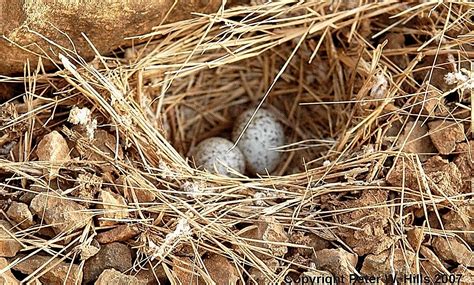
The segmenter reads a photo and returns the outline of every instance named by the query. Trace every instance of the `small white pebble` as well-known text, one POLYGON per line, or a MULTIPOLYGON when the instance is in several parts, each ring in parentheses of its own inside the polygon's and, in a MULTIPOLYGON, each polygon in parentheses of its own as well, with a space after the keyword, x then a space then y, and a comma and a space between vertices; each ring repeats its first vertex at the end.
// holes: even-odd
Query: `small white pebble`
POLYGON ((325 167, 329 167, 331 165, 331 161, 327 160, 326 159, 323 163, 324 168, 325 167))
POLYGON ((245 127, 253 115, 254 110, 247 110, 239 116, 235 123, 232 135, 232 138, 235 142, 243 132, 243 134, 237 145, 240 148, 246 159, 247 169, 254 173, 263 174, 270 173, 276 169, 282 157, 282 153, 274 149, 285 145, 285 138, 284 129, 282 125, 273 114, 273 113, 265 109, 260 109, 253 118, 248 128, 244 131, 245 127))
POLYGON ((196 164, 206 170, 210 172, 216 173, 228 176, 234 176, 231 169, 232 169, 240 173, 245 173, 245 158, 241 151, 238 147, 232 148, 234 144, 230 141, 226 139, 218 137, 213 137, 205 140, 198 144, 193 154, 196 164))

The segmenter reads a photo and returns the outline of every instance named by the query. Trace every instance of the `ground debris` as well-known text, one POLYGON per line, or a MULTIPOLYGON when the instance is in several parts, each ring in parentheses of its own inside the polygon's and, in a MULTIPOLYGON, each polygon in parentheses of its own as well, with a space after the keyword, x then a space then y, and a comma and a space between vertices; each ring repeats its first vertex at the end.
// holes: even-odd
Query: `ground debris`
POLYGON ((8 222, 4 220, 0 220, 0 257, 12 257, 16 255, 18 251, 22 250, 22 245, 14 238, 15 236, 14 232, 12 230, 12 225, 8 222))
POLYGON ((460 278, 458 285, 470 285, 474 284, 474 270, 469 269, 462 265, 460 265, 451 272, 456 275, 461 277, 460 278))
POLYGON ((372 276, 385 277, 385 274, 390 273, 392 268, 395 269, 395 273, 398 275, 408 274, 416 272, 415 255, 413 252, 396 248, 393 252, 393 256, 391 250, 387 250, 379 254, 370 254, 366 256, 362 265, 360 272, 365 275, 372 276))
POLYGON ((70 160, 69 152, 70 152, 67 142, 61 134, 57 131, 53 131, 42 138, 37 147, 36 153, 40 161, 46 161, 52 163, 49 167, 49 174, 52 179, 58 175, 60 166, 59 163, 66 162, 70 160))
POLYGON ((453 261, 460 264, 464 265, 468 267, 474 267, 474 254, 467 246, 463 244, 455 238, 447 237, 449 238, 441 237, 435 237, 432 242, 433 249, 437 254, 439 258, 445 261, 453 261))
POLYGON ((447 213, 442 216, 443 224, 446 230, 450 230, 461 231, 457 234, 466 241, 471 247, 474 246, 474 199, 470 199, 463 204, 451 210, 447 213))
POLYGON ((40 272, 43 274, 38 278, 43 284, 60 285, 74 285, 82 282, 82 273, 78 265, 68 263, 57 258, 49 257, 51 256, 36 255, 28 257, 25 255, 20 255, 16 257, 21 259, 26 258, 26 259, 13 266, 13 269, 28 275, 36 271, 38 268, 43 267, 40 272))
POLYGON ((447 155, 454 151, 456 147, 456 143, 463 141, 465 137, 463 124, 461 123, 450 122, 442 120, 437 120, 428 123, 430 134, 431 140, 439 152, 440 154, 447 155))
POLYGON ((357 227, 358 229, 339 227, 335 230, 336 234, 359 255, 365 255, 369 253, 377 254, 387 249, 396 241, 386 233, 386 229, 390 215, 390 211, 388 206, 384 205, 387 200, 388 192, 384 190, 364 190, 359 199, 342 202, 337 201, 335 204, 337 209, 347 209, 348 212, 334 217, 335 221, 343 225, 349 224, 353 227, 357 227))
POLYGON ((220 255, 212 254, 208 258, 204 259, 204 265, 211 279, 217 284, 221 284, 236 285, 240 279, 239 274, 235 265, 226 258, 220 255))
POLYGON ((56 233, 67 232, 72 232, 82 228, 92 220, 93 214, 85 207, 65 197, 60 196, 53 193, 38 193, 36 197, 31 201, 30 208, 34 214, 35 214, 53 228, 56 233))
POLYGON ((457 155, 454 160, 454 162, 460 171, 461 173, 463 183, 462 190, 463 193, 471 193, 474 189, 474 141, 469 141, 469 143, 462 143, 458 144, 455 151, 457 155))
POLYGON ((33 217, 32 213, 31 213, 27 204, 13 201, 8 209, 6 213, 8 217, 18 225, 21 229, 25 229, 30 227, 34 224, 33 217))
POLYGON ((99 193, 99 197, 100 203, 97 207, 103 210, 103 214, 99 215, 99 224, 102 228, 102 226, 109 226, 117 224, 121 220, 128 218, 129 216, 127 209, 127 204, 126 199, 119 195, 106 190, 101 190, 99 193))
POLYGON ((436 149, 431 141, 429 134, 428 126, 419 121, 415 122, 411 121, 404 126, 402 134, 398 138, 397 142, 397 146, 401 148, 403 152, 418 154, 421 161, 426 160, 429 156, 429 154, 436 153, 436 149))
POLYGON ((11 264, 4 258, 0 258, 0 270, 3 271, 5 271, 0 274, 0 285, 19 285, 20 283, 12 273, 11 270, 4 270, 11 264))
POLYGON ((114 228, 104 232, 99 233, 96 237, 96 239, 99 243, 104 244, 115 242, 127 241, 128 240, 136 236, 140 233, 138 226, 134 225, 119 225, 114 228))
POLYGON ((124 272, 132 267, 132 254, 131 250, 127 245, 116 242, 108 244, 102 246, 98 253, 89 259, 85 262, 83 271, 84 275, 84 282, 86 283, 91 282, 97 279, 102 272, 107 269, 114 269, 120 272, 124 272))
POLYGON ((99 277, 94 284, 95 285, 113 285, 111 284, 118 285, 145 285, 145 283, 141 282, 137 277, 124 274, 114 269, 106 269, 101 273, 99 277))
POLYGON ((346 280, 349 280, 351 274, 355 273, 355 268, 359 257, 355 254, 348 252, 341 248, 337 249, 324 249, 316 252, 315 254, 314 261, 316 269, 327 271, 336 276, 342 277, 346 280))

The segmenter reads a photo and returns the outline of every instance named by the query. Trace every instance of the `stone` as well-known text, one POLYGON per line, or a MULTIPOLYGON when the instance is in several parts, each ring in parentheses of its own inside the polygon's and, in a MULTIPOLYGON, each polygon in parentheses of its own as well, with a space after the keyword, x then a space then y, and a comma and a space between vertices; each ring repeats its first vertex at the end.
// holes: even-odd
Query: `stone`
POLYGON ((239 273, 235 265, 226 258, 220 255, 216 254, 211 254, 208 258, 204 259, 204 265, 208 272, 211 279, 217 284, 222 284, 235 285, 239 283, 240 277, 239 273))
POLYGON ((436 153, 436 149, 430 139, 428 126, 419 121, 415 122, 410 120, 405 126, 402 133, 399 137, 397 141, 397 146, 402 149, 403 152, 411 153, 419 155, 421 162, 427 159, 431 153, 436 153))
POLYGON ((463 184, 461 192, 468 194, 474 191, 474 175, 473 177, 474 169, 474 141, 469 141, 469 143, 462 143, 458 144, 455 151, 457 155, 456 156, 453 161, 456 165, 461 173, 463 184))
POLYGON ((460 276, 459 282, 454 284, 461 285, 470 285, 474 284, 474 270, 469 269, 464 266, 460 265, 450 273, 457 275, 455 276, 460 276))
POLYGON ((34 225, 33 218, 33 216, 29 209, 28 205, 24 203, 12 202, 6 213, 8 217, 18 225, 21 229, 26 229, 34 225))
POLYGON ((17 253, 19 251, 22 249, 22 245, 14 238, 15 236, 14 232, 12 230, 12 226, 9 222, 2 220, 0 220, 0 257, 14 257, 17 253))
POLYGON ((474 199, 470 199, 462 205, 457 205, 457 207, 451 210, 447 213, 442 216, 443 225, 446 230, 452 230, 459 231, 457 234, 466 242, 472 247, 474 247, 474 199))
POLYGON ((122 175, 117 180, 116 178, 115 184, 119 190, 128 201, 134 201, 140 203, 147 203, 151 202, 155 200, 155 195, 151 189, 147 189, 135 182, 133 178, 122 175))
POLYGON ((70 159, 69 152, 70 150, 66 140, 64 138, 59 132, 53 131, 42 138, 37 147, 36 153, 40 161, 46 161, 51 163, 49 171, 50 178, 56 177, 58 175, 60 166, 58 164, 66 162, 70 159))
POLYGON ((344 277, 345 280, 349 280, 351 274, 355 273, 355 268, 359 257, 355 254, 348 252, 341 248, 336 249, 324 249, 316 252, 314 259, 315 267, 319 270, 327 271, 336 276, 344 277))
POLYGON ((140 282, 138 278, 137 277, 124 274, 114 269, 106 269, 101 273, 99 277, 94 284, 95 285, 144 285, 144 283, 140 282))
POLYGON ((442 158, 439 156, 434 156, 426 161, 423 165, 423 169, 428 177, 428 184, 432 192, 437 195, 444 196, 449 196, 447 197, 458 195, 462 187, 462 177, 460 171, 454 163, 442 158))
POLYGON ((414 228, 407 231, 407 239, 410 244, 412 247, 412 249, 416 251, 421 245, 422 242, 424 238, 424 230, 421 228, 414 228))
POLYGON ((396 239, 391 237, 388 227, 390 216, 390 208, 386 205, 389 191, 376 189, 368 189, 361 192, 360 197, 356 199, 342 202, 337 200, 333 201, 335 211, 344 209, 344 212, 334 217, 335 222, 344 225, 349 224, 354 228, 339 227, 334 231, 356 254, 360 256, 372 253, 377 254, 391 247, 396 239), (351 209, 350 211, 345 209, 351 209))
POLYGON ((195 284, 204 284, 204 283, 197 270, 197 266, 190 258, 184 257, 177 257, 173 259, 173 266, 172 270, 174 275, 178 281, 182 284, 194 285, 195 284))
POLYGON ((365 275, 372 276, 381 277, 385 277, 385 274, 392 272, 392 269, 395 269, 395 273, 398 275, 408 274, 416 272, 415 255, 414 253, 408 250, 403 250, 397 247, 393 252, 392 256, 392 250, 387 250, 379 254, 370 254, 366 256, 363 262, 360 272, 365 275), (392 265, 392 261, 393 263, 393 268, 392 265))
POLYGON ((0 285, 19 285, 20 283, 12 273, 10 269, 6 270, 5 269, 9 266, 10 266, 10 264, 4 257, 0 258, 0 271, 1 271, 5 270, 5 272, 1 273, 0 276, 0 285))
POLYGON ((165 284, 168 280, 168 278, 162 264, 154 265, 152 268, 149 263, 148 265, 142 268, 135 274, 134 274, 143 284, 148 285, 154 285, 165 284))
POLYGON ((265 260, 265 264, 266 268, 262 271, 255 267, 251 267, 249 271, 249 278, 250 284, 267 285, 271 285, 276 284, 275 282, 278 278, 277 273, 276 273, 279 267, 279 262, 277 259, 271 258, 273 259, 269 259, 265 260))
POLYGON ((120 225, 116 227, 107 231, 99 233, 96 237, 96 239, 99 243, 104 244, 115 242, 126 241, 137 236, 140 232, 138 226, 134 225, 120 225))
POLYGON ((306 233, 298 231, 291 234, 289 238, 290 243, 295 245, 306 246, 304 247, 295 247, 294 250, 299 254, 304 257, 308 257, 312 256, 315 251, 317 251, 328 248, 331 246, 330 242, 312 233, 306 233))
POLYGON ((125 199, 121 196, 117 194, 102 189, 99 193, 99 199, 101 203, 98 206, 99 209, 103 209, 103 213, 99 216, 99 226, 109 226, 117 224, 120 220, 127 219, 129 216, 127 209, 127 203, 125 199))
POLYGON ((25 254, 17 257, 21 259, 27 258, 26 259, 16 264, 13 269, 27 275, 31 274, 41 267, 44 266, 40 271, 42 276, 38 278, 43 284, 54 285, 70 285, 81 284, 82 280, 82 273, 78 265, 68 263, 59 259, 48 256, 39 255, 35 255, 28 257, 25 254))
POLYGON ((427 123, 430 130, 429 134, 432 142, 439 152, 441 154, 446 155, 450 154, 454 151, 456 147, 456 143, 463 141, 465 139, 464 128, 463 123, 450 122, 443 120, 438 120, 427 123))
POLYGON ((460 242, 456 239, 451 237, 433 237, 432 245, 434 250, 440 259, 447 261, 453 261, 460 264, 464 265, 468 267, 474 267, 474 253, 465 245, 460 242))
POLYGON ((73 232, 84 227, 88 223, 92 220, 93 213, 83 206, 65 197, 59 196, 53 193, 39 193, 31 202, 30 207, 31 211, 53 228, 56 234, 63 232, 73 232))
POLYGON ((97 254, 90 258, 85 262, 83 270, 84 278, 84 283, 92 282, 97 279, 102 272, 107 269, 114 269, 120 272, 124 272, 132 267, 132 253, 130 249, 127 245, 121 243, 115 242, 108 244, 102 245, 102 247, 97 254))

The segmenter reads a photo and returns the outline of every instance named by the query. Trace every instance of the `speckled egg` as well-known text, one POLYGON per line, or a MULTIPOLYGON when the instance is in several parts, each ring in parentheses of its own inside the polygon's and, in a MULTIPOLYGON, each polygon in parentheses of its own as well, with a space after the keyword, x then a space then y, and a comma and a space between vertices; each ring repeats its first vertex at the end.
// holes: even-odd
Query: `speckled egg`
MULTIPOLYGON (((285 137, 283 125, 277 119, 273 113, 265 109, 260 109, 256 114, 249 126, 244 133, 237 145, 245 156, 247 169, 252 174, 256 173, 261 174, 271 173, 278 165, 281 159, 282 153, 273 148, 279 147, 285 144, 285 137)), ((238 117, 234 125, 232 135, 232 139, 236 141, 248 122, 251 118, 254 110, 247 110, 238 117)))
POLYGON ((224 138, 218 137, 213 137, 204 140, 197 145, 193 153, 196 165, 201 167, 209 172, 216 173, 228 176, 234 176, 229 168, 230 168, 240 173, 245 173, 245 159, 243 154, 239 148, 237 147, 231 150, 234 144, 230 141, 224 138))

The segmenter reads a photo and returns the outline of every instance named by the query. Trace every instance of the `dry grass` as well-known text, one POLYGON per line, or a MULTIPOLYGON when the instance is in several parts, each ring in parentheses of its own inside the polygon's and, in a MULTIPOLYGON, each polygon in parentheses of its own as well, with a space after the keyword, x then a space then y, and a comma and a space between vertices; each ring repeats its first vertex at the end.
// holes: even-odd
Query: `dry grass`
MULTIPOLYGON (((202 267, 202 252, 213 252, 229 257, 246 281, 250 268, 257 268, 273 280, 281 282, 289 272, 312 270, 311 266, 280 256, 280 271, 272 272, 260 254, 275 258, 270 250, 255 245, 238 233, 244 228, 256 224, 261 216, 273 217, 291 235, 296 232, 313 233, 348 251, 353 251, 337 234, 342 230, 359 229, 360 224, 346 222, 345 215, 369 209, 387 209, 385 232, 394 240, 393 247, 416 252, 404 237, 409 229, 422 228, 427 236, 471 234, 473 229, 458 231, 445 229, 439 211, 457 208, 472 199, 472 192, 455 195, 436 195, 430 187, 418 156, 402 151, 403 146, 396 143, 408 121, 426 122, 435 118, 466 125, 465 142, 473 135, 472 90, 459 85, 442 90, 434 75, 439 68, 467 67, 474 54, 472 27, 473 4, 468 2, 404 4, 391 1, 380 3, 363 3, 351 7, 343 1, 279 1, 274 3, 223 10, 213 15, 199 15, 192 20, 157 27, 152 33, 131 38, 132 47, 108 57, 99 56, 91 63, 86 63, 72 51, 57 46, 59 72, 46 72, 40 67, 29 67, 23 77, 0 77, 0 81, 24 83, 25 93, 2 105, 2 148, 5 152, 0 161, 1 195, 15 199, 23 193, 38 191, 30 185, 40 185, 44 191, 61 192, 61 185, 72 185, 80 173, 102 175, 103 185, 114 189, 116 177, 125 177, 128 185, 153 192, 157 199, 150 203, 139 203, 135 198, 128 201, 129 219, 119 222, 138 225, 142 233, 132 242, 138 253, 134 270, 152 261, 159 261, 171 275, 172 262, 184 251, 194 256, 194 267, 202 267), (186 157, 195 144, 205 138, 228 132, 236 115, 246 108, 270 107, 286 126, 288 145, 281 147, 285 159, 273 176, 228 178, 196 170, 186 157), (56 128, 79 147, 97 155, 98 160, 75 159, 64 164, 57 181, 50 181, 42 174, 52 165, 35 160, 35 148, 39 137, 56 128), (124 157, 106 155, 66 122, 72 106, 89 107, 99 122, 99 129, 110 130, 124 151, 124 157), (414 162, 422 187, 415 189, 388 185, 385 178, 393 163, 401 159, 414 162), (355 201, 367 190, 381 190, 388 194, 384 202, 350 207, 335 202, 355 201), (446 112, 422 112, 434 89, 438 110, 446 108, 446 112), (408 44, 397 46, 397 42, 384 40, 391 32, 405 35, 408 44), (169 237, 182 218, 190 228, 180 235, 169 237), (421 209, 424 222, 419 224, 412 221, 414 212, 421 209), (440 59, 433 64, 423 65, 423 60, 431 56, 440 59), (16 141, 17 151, 7 149, 10 141, 16 141), (454 63, 443 61, 447 54, 453 55, 454 63), (442 228, 431 225, 434 214, 442 228), (453 89, 459 90, 457 99, 452 100, 453 89), (14 104, 16 112, 8 112, 9 104, 14 104), (420 81, 417 77, 424 69, 425 78, 420 81), (190 187, 199 191, 191 193, 184 191, 190 187), (105 164, 109 171, 101 173, 105 164)), ((79 232, 61 234, 47 240, 37 232, 43 225, 17 232, 16 236, 31 254, 41 251, 68 261, 77 260, 78 250, 71 250, 81 244, 89 244, 99 228, 91 224, 79 232)), ((92 204, 91 210, 95 215, 101 212, 92 208, 98 201, 86 201, 92 204)), ((84 202, 69 194, 63 198, 84 202)))

